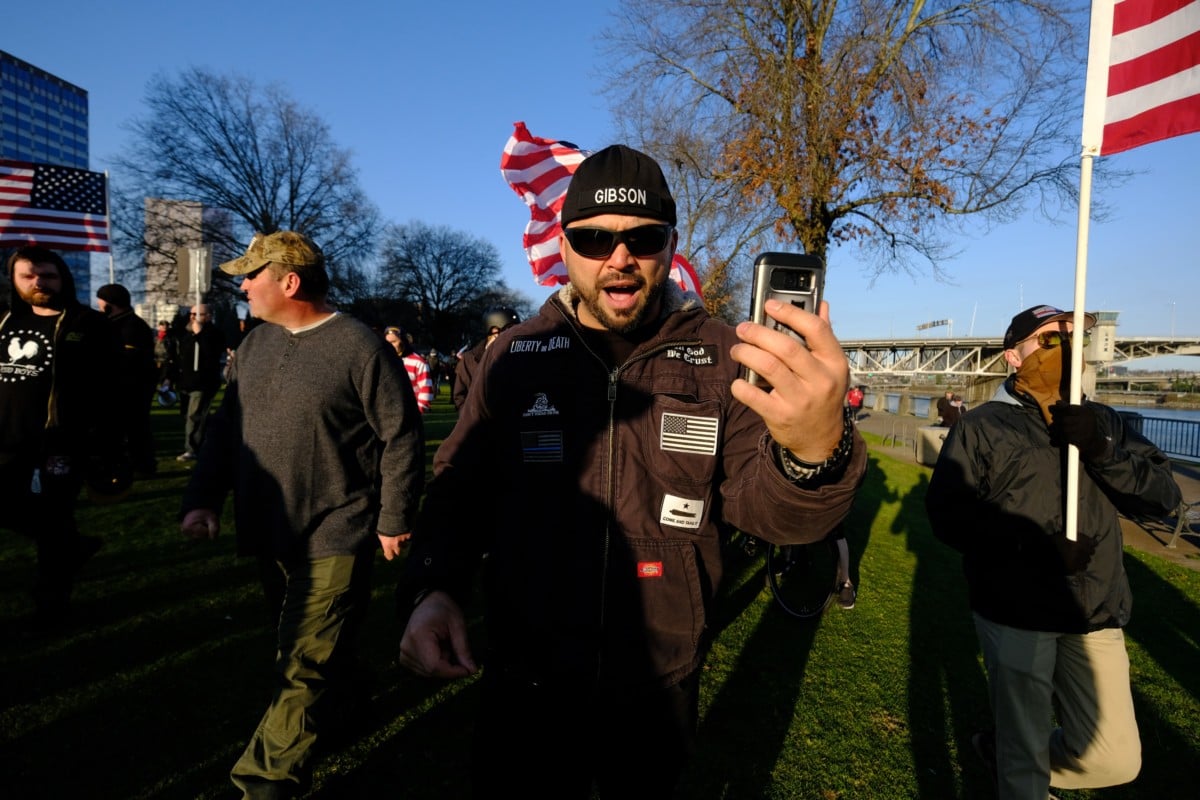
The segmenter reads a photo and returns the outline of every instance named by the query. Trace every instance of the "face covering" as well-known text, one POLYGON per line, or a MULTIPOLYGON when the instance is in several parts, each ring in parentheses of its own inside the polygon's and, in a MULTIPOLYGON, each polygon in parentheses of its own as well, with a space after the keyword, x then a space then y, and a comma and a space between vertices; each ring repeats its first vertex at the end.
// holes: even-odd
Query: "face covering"
POLYGON ((1066 344, 1050 349, 1039 348, 1024 359, 1016 374, 1015 389, 1030 396, 1038 403, 1047 426, 1053 421, 1048 408, 1058 402, 1066 402, 1069 398, 1069 371, 1063 368, 1070 352, 1066 344))

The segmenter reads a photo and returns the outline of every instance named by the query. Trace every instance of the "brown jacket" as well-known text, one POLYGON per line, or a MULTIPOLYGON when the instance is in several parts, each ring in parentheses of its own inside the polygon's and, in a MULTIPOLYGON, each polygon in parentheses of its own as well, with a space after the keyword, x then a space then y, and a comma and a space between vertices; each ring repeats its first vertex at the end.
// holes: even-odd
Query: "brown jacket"
POLYGON ((658 332, 613 372, 588 349, 578 331, 570 285, 548 299, 537 316, 504 332, 488 349, 456 427, 437 452, 434 477, 415 534, 400 595, 401 608, 417 590, 440 587, 465 600, 475 566, 485 552, 490 666, 536 681, 590 677, 623 684, 654 681, 668 686, 695 670, 703 659, 706 627, 722 573, 722 539, 735 528, 776 543, 818 541, 845 518, 865 469, 865 446, 856 433, 852 458, 838 481, 807 491, 786 480, 771 455, 767 430, 759 416, 731 397, 730 385, 741 367, 728 356, 736 337, 733 328, 706 315, 697 298, 669 285, 658 332))

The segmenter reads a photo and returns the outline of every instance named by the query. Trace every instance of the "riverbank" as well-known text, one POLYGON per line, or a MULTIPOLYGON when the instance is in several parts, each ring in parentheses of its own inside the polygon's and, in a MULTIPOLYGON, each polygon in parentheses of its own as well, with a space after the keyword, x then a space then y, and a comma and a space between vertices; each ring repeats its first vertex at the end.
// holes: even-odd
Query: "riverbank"
MULTIPOLYGON (((1121 522, 1124 539, 1126 545, 1196 570, 1200 572, 1200 518, 1190 517, 1172 549, 1167 547, 1172 537, 1176 520, 1174 516, 1165 520, 1135 521, 1122 517, 1121 522)), ((860 431, 867 435, 869 449, 933 470, 930 466, 922 464, 918 457, 919 442, 922 428, 929 428, 928 422, 909 415, 898 415, 883 411, 864 412, 858 424, 860 431)), ((1184 503, 1200 503, 1200 466, 1172 461, 1173 474, 1181 490, 1184 503)))
POLYGON ((1095 397, 1096 401, 1109 405, 1130 408, 1151 416, 1155 410, 1188 411, 1200 411, 1200 398, 1194 394, 1171 393, 1165 394, 1153 394, 1118 392, 1096 392, 1095 397))

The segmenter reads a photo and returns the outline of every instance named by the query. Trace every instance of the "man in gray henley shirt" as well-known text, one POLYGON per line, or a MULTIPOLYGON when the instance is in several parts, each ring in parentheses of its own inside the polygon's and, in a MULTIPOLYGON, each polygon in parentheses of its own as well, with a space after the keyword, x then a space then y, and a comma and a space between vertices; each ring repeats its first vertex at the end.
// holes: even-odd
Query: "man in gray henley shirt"
POLYGON ((369 599, 371 566, 378 548, 391 561, 408 538, 423 486, 424 458, 421 422, 409 380, 388 346, 363 324, 330 308, 326 300, 328 281, 321 249, 302 234, 285 231, 254 237, 245 256, 220 265, 227 274, 239 276, 253 315, 263 320, 240 344, 222 404, 212 420, 183 501, 182 532, 191 538, 215 538, 225 497, 232 490, 239 554, 257 556, 272 616, 278 618, 277 682, 270 705, 230 777, 247 798, 290 797, 304 793, 310 782, 313 743, 328 730, 330 710, 341 703, 329 695, 347 687, 354 639, 369 599))

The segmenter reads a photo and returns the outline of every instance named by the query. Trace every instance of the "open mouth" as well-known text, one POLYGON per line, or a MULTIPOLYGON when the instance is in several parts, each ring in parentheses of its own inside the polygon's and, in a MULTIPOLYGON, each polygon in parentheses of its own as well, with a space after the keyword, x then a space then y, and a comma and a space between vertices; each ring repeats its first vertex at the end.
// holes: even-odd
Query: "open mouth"
POLYGON ((640 290, 640 283, 628 283, 610 284, 600 288, 614 308, 628 308, 635 304, 640 290))
POLYGON ((621 309, 632 306, 636 301, 637 295, 637 291, 636 287, 630 286, 623 286, 621 287, 609 287, 603 290, 608 298, 611 305, 615 308, 621 309))

